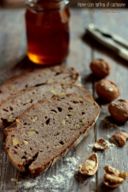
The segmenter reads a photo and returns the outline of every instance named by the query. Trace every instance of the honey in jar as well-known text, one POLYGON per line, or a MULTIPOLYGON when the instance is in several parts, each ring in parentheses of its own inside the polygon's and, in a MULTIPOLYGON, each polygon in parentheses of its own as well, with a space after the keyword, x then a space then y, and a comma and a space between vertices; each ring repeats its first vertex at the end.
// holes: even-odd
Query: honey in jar
POLYGON ((27 45, 27 53, 29 60, 36 64, 51 65, 61 63, 64 61, 68 54, 69 48, 69 17, 70 17, 68 5, 68 1, 62 0, 27 0, 27 8, 25 17, 26 23, 27 45))

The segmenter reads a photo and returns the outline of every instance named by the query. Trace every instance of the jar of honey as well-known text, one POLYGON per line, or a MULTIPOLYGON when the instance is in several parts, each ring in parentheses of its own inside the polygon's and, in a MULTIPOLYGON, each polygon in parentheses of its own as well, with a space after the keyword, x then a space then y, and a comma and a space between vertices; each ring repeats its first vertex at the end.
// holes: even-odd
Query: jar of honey
POLYGON ((30 60, 35 64, 50 65, 58 64, 63 62, 68 54, 69 50, 69 21, 70 15, 68 5, 68 1, 66 0, 28 0, 26 1, 27 5, 27 8, 25 16, 26 27, 27 41, 27 55, 30 60))

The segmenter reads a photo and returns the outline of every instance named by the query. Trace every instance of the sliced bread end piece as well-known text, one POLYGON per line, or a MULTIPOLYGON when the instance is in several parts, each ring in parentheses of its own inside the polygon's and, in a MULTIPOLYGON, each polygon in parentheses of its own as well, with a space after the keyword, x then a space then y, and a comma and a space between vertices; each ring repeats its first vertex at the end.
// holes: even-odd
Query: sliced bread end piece
POLYGON ((67 152, 77 143, 83 135, 86 135, 89 129, 95 122, 99 114, 99 107, 94 100, 90 97, 85 98, 76 94, 69 94, 62 97, 57 96, 53 96, 49 101, 42 101, 34 105, 18 118, 16 125, 13 126, 13 128, 6 129, 5 134, 6 132, 5 149, 9 158, 15 167, 21 171, 29 171, 33 175, 38 175, 42 171, 46 170, 50 165, 67 152))

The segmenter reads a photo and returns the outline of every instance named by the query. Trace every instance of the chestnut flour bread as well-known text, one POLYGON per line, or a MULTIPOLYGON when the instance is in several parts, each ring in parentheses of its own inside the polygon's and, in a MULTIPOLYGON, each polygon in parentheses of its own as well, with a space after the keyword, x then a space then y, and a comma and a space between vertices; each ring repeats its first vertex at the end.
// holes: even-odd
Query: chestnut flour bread
POLYGON ((91 97, 87 90, 79 86, 74 85, 61 85, 60 83, 58 84, 47 84, 42 86, 29 88, 30 89, 23 90, 19 92, 11 97, 10 97, 5 101, 0 104, 0 127, 1 129, 9 125, 13 122, 15 121, 16 117, 17 117, 23 112, 27 109, 33 104, 37 103, 40 100, 45 99, 49 99, 54 95, 64 95, 68 93, 74 93, 84 96, 82 97, 86 97, 91 98, 91 97))
POLYGON ((32 175, 36 175, 45 170, 51 165, 59 158, 67 152, 78 140, 80 136, 86 134, 88 129, 94 124, 99 113, 99 107, 92 98, 84 96, 77 94, 69 94, 62 96, 54 96, 49 100, 40 101, 34 105, 25 112, 17 118, 16 124, 5 130, 5 150, 7 153, 9 158, 14 166, 21 171, 29 171, 32 175))
POLYGON ((44 69, 37 69, 30 72, 27 72, 20 75, 12 78, 8 80, 2 85, 0 87, 0 103, 4 100, 6 100, 9 96, 13 95, 19 91, 31 87, 35 87, 46 84, 59 82, 60 83, 71 83, 71 84, 77 81, 78 77, 78 73, 76 72, 74 68, 67 68, 63 66, 55 66, 57 67, 53 67, 44 69))

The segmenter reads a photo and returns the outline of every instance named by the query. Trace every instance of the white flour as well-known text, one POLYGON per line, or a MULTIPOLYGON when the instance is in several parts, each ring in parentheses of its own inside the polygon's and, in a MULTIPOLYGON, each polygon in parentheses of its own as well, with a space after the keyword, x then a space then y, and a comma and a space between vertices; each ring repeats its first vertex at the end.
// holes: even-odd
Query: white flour
MULTIPOLYGON (((116 147, 114 146, 116 145, 110 142, 108 141, 110 140, 106 140, 104 139, 107 144, 108 148, 111 149, 112 147, 116 147)), ((94 142, 93 144, 89 144, 87 149, 89 152, 91 147, 93 150, 94 144, 94 142)), ((107 138, 109 138, 111 137, 107 135, 107 138)))
POLYGON ((27 191, 34 192, 68 192, 68 191, 72 185, 75 178, 74 177, 75 173, 77 170, 79 164, 79 160, 81 160, 77 157, 72 157, 68 155, 69 157, 62 159, 54 165, 55 167, 50 168, 47 172, 36 178, 22 181, 21 180, 18 184, 18 188, 23 192, 29 192, 27 191), (55 174, 55 170, 53 175, 53 169, 54 171, 56 166, 56 172, 55 174))

